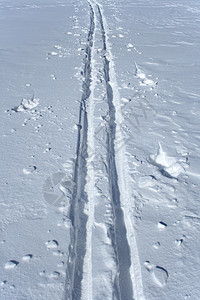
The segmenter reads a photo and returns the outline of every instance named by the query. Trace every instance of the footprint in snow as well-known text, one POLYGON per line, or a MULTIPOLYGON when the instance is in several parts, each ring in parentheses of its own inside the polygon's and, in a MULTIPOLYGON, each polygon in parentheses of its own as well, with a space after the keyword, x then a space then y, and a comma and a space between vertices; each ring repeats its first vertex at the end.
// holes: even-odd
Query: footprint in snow
POLYGON ((160 242, 156 242, 155 244, 154 242, 153 248, 157 250, 157 248, 158 250, 160 246, 160 242))
POLYGON ((35 166, 29 165, 28 167, 23 169, 23 173, 27 175, 28 175, 34 172, 35 170, 36 172, 37 167, 35 166))
POLYGON ((7 280, 3 280, 2 282, 1 280, 0 286, 2 287, 6 285, 8 283, 7 280))
POLYGON ((53 255, 56 256, 63 256, 65 253, 59 250, 55 250, 57 251, 53 251, 53 255))
POLYGON ((58 279, 56 278, 60 277, 60 272, 55 271, 48 276, 49 278, 58 279))
POLYGON ((63 261, 62 261, 57 264, 58 268, 63 268, 65 266, 65 262, 63 261))
POLYGON ((55 279, 59 278, 61 274, 59 273, 61 272, 55 271, 54 272, 50 274, 46 273, 46 271, 44 270, 40 272, 39 275, 42 276, 47 277, 45 278, 50 278, 55 279))
POLYGON ((58 247, 59 243, 55 240, 50 240, 45 243, 48 249, 54 249, 58 247))
POLYGON ((156 285, 160 287, 164 287, 167 283, 167 282, 169 275, 167 270, 162 267, 158 266, 156 266, 152 264, 148 261, 147 260, 144 264, 145 267, 150 274, 153 281, 156 285))
POLYGON ((160 230, 164 230, 167 226, 167 224, 161 221, 157 224, 157 225, 159 229, 160 230))
POLYGON ((8 261, 5 265, 5 269, 12 269, 16 267, 19 263, 19 262, 15 260, 12 260, 8 261))
POLYGON ((31 254, 26 254, 28 255, 24 255, 22 258, 22 260, 27 262, 30 261, 33 257, 33 255, 31 254))

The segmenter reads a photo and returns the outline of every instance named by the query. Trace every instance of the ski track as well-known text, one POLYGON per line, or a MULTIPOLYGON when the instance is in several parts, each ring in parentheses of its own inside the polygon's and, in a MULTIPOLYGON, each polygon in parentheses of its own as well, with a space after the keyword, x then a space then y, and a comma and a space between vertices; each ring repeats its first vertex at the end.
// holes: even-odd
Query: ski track
POLYGON ((104 76, 106 97, 105 103, 108 107, 108 114, 109 118, 106 130, 107 135, 106 140, 107 172, 110 194, 110 203, 112 208, 113 218, 113 225, 109 227, 110 232, 111 244, 113 248, 117 270, 113 283, 113 299, 122 300, 131 299, 140 300, 144 299, 142 282, 141 269, 137 246, 136 239, 130 213, 131 202, 132 202, 128 187, 129 180, 128 169, 128 163, 126 159, 124 143, 120 125, 123 120, 120 107, 120 99, 119 90, 116 78, 115 68, 108 36, 108 27, 101 5, 95 1, 88 0, 90 11, 90 22, 86 48, 85 52, 84 71, 84 79, 82 89, 82 96, 80 104, 76 156, 74 175, 75 188, 74 188, 70 211, 71 227, 71 242, 69 248, 69 252, 68 265, 66 275, 66 285, 64 299, 70 300, 87 299, 93 299, 93 268, 92 241, 94 221, 95 199, 94 191, 95 187, 95 171, 94 166, 95 154, 95 133, 94 116, 95 98, 94 94, 97 81, 97 77, 95 57, 95 46, 97 25, 99 24, 102 40, 102 67, 104 76))
POLYGON ((67 271, 66 276, 66 292, 65 299, 81 299, 81 287, 83 276, 83 270, 84 258, 86 253, 87 243, 87 229, 88 216, 85 212, 85 206, 88 202, 88 196, 84 189, 87 182, 87 176, 88 138, 88 124, 87 101, 90 97, 91 93, 90 87, 91 81, 91 54, 93 43, 94 29, 94 13, 91 8, 90 19, 90 26, 88 34, 85 58, 84 67, 84 78, 82 90, 83 90, 82 97, 80 104, 79 117, 76 157, 74 172, 74 178, 75 186, 72 197, 73 200, 71 204, 70 217, 72 223, 71 234, 71 242, 69 248, 69 254, 67 271))

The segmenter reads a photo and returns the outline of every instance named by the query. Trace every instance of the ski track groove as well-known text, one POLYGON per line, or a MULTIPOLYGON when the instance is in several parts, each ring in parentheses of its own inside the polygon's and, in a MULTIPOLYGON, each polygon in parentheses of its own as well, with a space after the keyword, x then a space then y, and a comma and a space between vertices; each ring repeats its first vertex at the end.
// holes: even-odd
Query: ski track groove
POLYGON ((94 222, 94 188, 95 184, 94 180, 95 174, 93 163, 95 144, 93 117, 94 117, 94 96, 95 84, 97 80, 95 69, 94 50, 95 52, 95 34, 97 26, 97 19, 99 22, 102 36, 103 66, 109 118, 107 129, 107 166, 112 209, 113 211, 113 226, 110 227, 110 235, 117 265, 117 274, 113 284, 113 299, 122 300, 127 300, 131 299, 140 300, 144 300, 141 271, 136 239, 130 213, 130 205, 131 199, 128 187, 128 163, 125 154, 124 146, 117 147, 122 144, 123 137, 120 126, 123 119, 121 114, 119 89, 116 78, 114 63, 108 36, 108 28, 106 20, 104 16, 102 6, 95 1, 88 0, 90 11, 90 23, 87 42, 84 66, 84 79, 82 89, 82 95, 79 112, 79 121, 77 141, 76 158, 74 170, 74 177, 75 187, 73 193, 70 211, 71 227, 71 242, 69 246, 69 253, 67 270, 66 275, 66 283, 64 299, 71 300, 93 300, 92 285, 92 230, 94 222))
MULTIPOLYGON (((122 219, 124 231, 127 235, 124 241, 126 244, 127 249, 126 250, 130 257, 130 271, 128 267, 129 262, 126 260, 126 270, 129 275, 130 273, 133 291, 133 295, 131 297, 131 287, 126 284, 125 287, 129 288, 129 294, 127 299, 126 291, 123 286, 120 286, 121 296, 121 300, 128 299, 143 300, 145 299, 143 289, 140 261, 138 251, 134 228, 131 219, 130 210, 133 200, 131 202, 131 194, 129 190, 129 173, 125 171, 128 170, 128 162, 125 153, 125 147, 123 142, 123 136, 120 125, 123 119, 121 111, 119 88, 117 82, 113 57, 108 39, 108 27, 106 19, 105 19, 101 5, 96 2, 98 8, 102 26, 102 35, 106 53, 105 58, 105 77, 108 76, 107 81, 107 95, 110 109, 110 118, 114 115, 113 124, 110 120, 110 129, 113 130, 114 138, 111 134, 111 140, 114 144, 111 148, 112 161, 116 161, 112 164, 116 169, 116 175, 118 179, 118 196, 120 202, 116 212, 120 212, 120 216, 122 219), (110 99, 109 90, 112 91, 110 99)), ((119 261, 119 265, 121 268, 121 279, 119 283, 124 283, 123 273, 126 279, 127 274, 124 274, 123 267, 119 261)), ((123 249, 121 249, 119 240, 119 256, 122 260, 123 264, 123 249)), ((116 227, 120 226, 117 219, 116 223, 116 227)), ((115 187, 115 183, 113 183, 113 187, 115 187)), ((113 179, 116 182, 115 176, 113 179)), ((119 234, 121 229, 119 227, 119 234)), ((118 232, 116 232, 117 237, 118 232)))
POLYGON ((116 278, 117 298, 121 300, 122 299, 133 299, 133 292, 129 269, 131 264, 130 259, 130 251, 126 236, 126 229, 124 221, 124 216, 120 201, 120 194, 118 178, 117 170, 116 165, 115 147, 116 135, 117 124, 116 119, 116 109, 114 103, 114 92, 110 80, 111 76, 110 62, 108 58, 109 53, 107 43, 106 34, 104 26, 103 16, 99 5, 97 5, 98 10, 101 29, 102 33, 103 49, 105 51, 104 58, 104 76, 106 84, 107 99, 109 110, 109 121, 107 133, 107 153, 108 169, 110 189, 112 205, 114 216, 114 233, 112 236, 112 241, 115 251, 117 257, 118 267, 118 277, 116 278))
POLYGON ((87 237, 86 238, 87 230, 88 215, 85 212, 85 204, 88 203, 88 196, 85 191, 85 187, 87 182, 87 174, 88 142, 88 121, 87 102, 91 94, 90 84, 91 86, 91 53, 93 45, 93 39, 95 27, 94 24, 94 13, 91 6, 90 8, 90 26, 88 34, 87 43, 85 54, 84 71, 84 79, 82 89, 83 90, 80 104, 79 115, 79 121, 77 141, 76 158, 74 170, 74 178, 75 187, 73 191, 70 212, 70 217, 72 225, 70 234, 71 236, 71 241, 69 247, 69 254, 66 275, 66 282, 64 299, 71 300, 75 299, 78 300, 82 298, 82 287, 84 258, 86 253, 87 237))
POLYGON ((97 77, 95 69, 95 65, 94 52, 95 51, 94 46, 96 35, 96 17, 93 8, 89 3, 91 13, 93 17, 92 21, 94 25, 93 38, 91 50, 91 75, 90 92, 91 90, 90 96, 87 101, 88 103, 87 107, 88 115, 88 134, 87 149, 88 153, 87 162, 87 174, 86 181, 85 190, 88 196, 88 203, 85 208, 88 213, 87 231, 86 242, 86 254, 84 260, 83 272, 82 289, 82 299, 84 300, 93 299, 92 286, 92 230, 94 222, 94 188, 95 184, 94 180, 95 174, 93 164, 95 144, 94 141, 94 126, 93 122, 94 110, 94 96, 95 86, 97 82, 97 77))

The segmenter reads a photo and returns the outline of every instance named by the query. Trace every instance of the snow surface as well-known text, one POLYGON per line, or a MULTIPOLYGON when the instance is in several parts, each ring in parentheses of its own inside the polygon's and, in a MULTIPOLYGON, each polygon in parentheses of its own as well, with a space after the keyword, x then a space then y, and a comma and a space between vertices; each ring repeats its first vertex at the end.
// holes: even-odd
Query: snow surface
POLYGON ((67 0, 0 0, 0 60, 1 70, 0 89, 1 93, 0 128, 1 143, 0 254, 0 299, 18 300, 29 299, 80 299, 89 300, 104 299, 137 300, 200 299, 200 255, 200 209, 199 200, 200 188, 200 92, 199 88, 200 76, 200 3, 196 0, 189 1, 183 0, 98 0, 67 0))

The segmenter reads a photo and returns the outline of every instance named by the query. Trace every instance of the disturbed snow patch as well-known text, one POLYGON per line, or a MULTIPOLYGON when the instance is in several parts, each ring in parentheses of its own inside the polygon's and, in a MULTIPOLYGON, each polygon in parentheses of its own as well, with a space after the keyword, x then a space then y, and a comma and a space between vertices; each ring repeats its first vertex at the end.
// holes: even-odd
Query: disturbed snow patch
POLYGON ((150 163, 157 166, 160 170, 162 174, 163 175, 169 177, 177 178, 179 175, 185 171, 181 164, 178 161, 175 157, 168 156, 166 152, 164 152, 162 148, 160 143, 159 142, 157 154, 153 155, 150 155, 150 163))
POLYGON ((156 285, 160 287, 164 287, 167 283, 169 275, 167 270, 160 266, 155 266, 157 265, 152 264, 148 261, 147 260, 144 264, 144 265, 147 270, 151 275, 152 279, 156 285))
POLYGON ((33 94, 33 97, 31 99, 25 98, 23 98, 20 105, 16 106, 11 110, 14 110, 16 112, 21 112, 26 110, 30 110, 36 107, 39 103, 39 99, 35 99, 33 94))
POLYGON ((139 81, 140 86, 156 86, 157 83, 152 80, 148 78, 147 77, 145 73, 137 66, 136 62, 134 62, 135 64, 135 76, 141 80, 140 83, 139 81))

